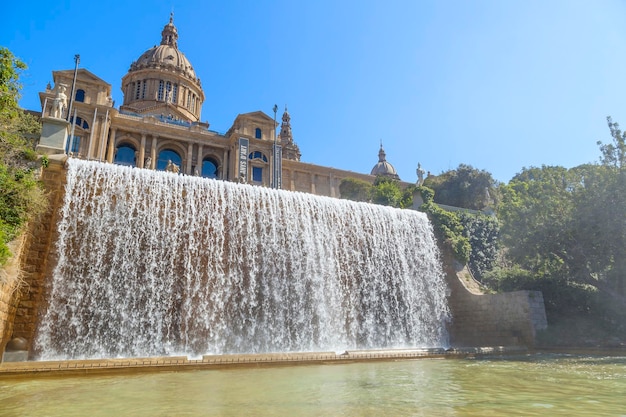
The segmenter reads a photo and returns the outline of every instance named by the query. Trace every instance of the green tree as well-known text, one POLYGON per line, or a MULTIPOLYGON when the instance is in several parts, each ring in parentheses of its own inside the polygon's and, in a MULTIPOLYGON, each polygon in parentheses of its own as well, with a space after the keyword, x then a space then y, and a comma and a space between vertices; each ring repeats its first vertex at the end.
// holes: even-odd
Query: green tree
POLYGON ((619 127, 619 124, 612 121, 612 117, 608 116, 607 121, 612 139, 612 143, 605 144, 601 141, 597 142, 602 153, 601 158, 602 165, 614 167, 621 170, 626 169, 626 132, 622 132, 619 127))
POLYGON ((416 185, 410 185, 403 189, 400 187, 400 183, 396 180, 380 176, 375 179, 373 184, 363 180, 352 178, 347 178, 342 180, 339 187, 341 198, 357 201, 367 202, 401 208, 408 208, 412 207, 413 201, 413 194, 416 188, 416 185))
POLYGON ((501 233, 503 245, 508 249, 507 255, 516 263, 534 273, 567 275, 565 262, 574 255, 567 249, 572 241, 572 214, 575 200, 570 186, 571 182, 568 170, 562 167, 526 168, 506 185, 500 188, 501 195, 498 216, 502 223, 501 233))
POLYGON ((370 200, 370 197, 372 186, 369 182, 363 180, 352 178, 346 178, 341 181, 339 187, 341 198, 347 199, 355 201, 359 201, 366 202, 370 200))
POLYGON ((29 218, 38 213, 45 207, 45 198, 37 176, 39 164, 32 142, 27 138, 39 135, 40 130, 39 123, 29 114, 21 110, 18 105, 21 88, 19 78, 26 65, 18 59, 6 48, 0 46, 0 265, 5 262, 9 254, 6 244, 18 235, 29 218))
POLYGON ((402 191, 397 181, 386 177, 378 176, 374 182, 371 192, 371 201, 376 204, 384 205, 394 207, 400 207, 402 199, 402 191))
POLYGON ((477 210, 482 210, 488 207, 494 207, 498 202, 497 184, 490 173, 484 170, 478 170, 470 165, 460 164, 457 169, 448 171, 436 176, 429 175, 425 180, 424 185, 434 190, 435 194, 435 203, 477 210))

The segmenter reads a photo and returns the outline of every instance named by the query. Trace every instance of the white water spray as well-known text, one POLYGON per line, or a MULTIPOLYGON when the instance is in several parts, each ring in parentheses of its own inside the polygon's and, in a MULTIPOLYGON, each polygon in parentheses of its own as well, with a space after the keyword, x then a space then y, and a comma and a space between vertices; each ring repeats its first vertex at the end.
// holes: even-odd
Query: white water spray
POLYGON ((58 227, 57 262, 50 283, 47 309, 40 322, 35 344, 40 359, 66 359, 295 351, 319 351, 411 347, 439 347, 447 345, 446 323, 449 318, 445 281, 430 224, 423 213, 252 186, 113 165, 69 159, 65 199, 58 227))

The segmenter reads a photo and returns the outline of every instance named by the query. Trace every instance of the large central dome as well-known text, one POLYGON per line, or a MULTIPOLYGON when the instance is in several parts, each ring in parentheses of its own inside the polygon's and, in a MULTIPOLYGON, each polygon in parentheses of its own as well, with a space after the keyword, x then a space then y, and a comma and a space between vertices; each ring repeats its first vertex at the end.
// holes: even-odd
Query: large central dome
POLYGON ((194 70, 191 64, 184 54, 178 50, 177 40, 178 36, 177 30, 173 23, 173 19, 170 17, 170 22, 165 26, 162 32, 162 39, 161 44, 150 49, 143 53, 131 66, 130 71, 146 68, 163 68, 178 71, 192 80, 198 81, 194 70))
POLYGON ((204 95, 200 80, 197 76, 190 62, 178 48, 178 32, 173 23, 173 16, 170 16, 170 22, 163 27, 161 43, 143 53, 136 61, 131 64, 129 71, 122 80, 122 89, 124 93, 124 103, 120 110, 141 114, 153 114, 186 121, 199 121, 204 95))

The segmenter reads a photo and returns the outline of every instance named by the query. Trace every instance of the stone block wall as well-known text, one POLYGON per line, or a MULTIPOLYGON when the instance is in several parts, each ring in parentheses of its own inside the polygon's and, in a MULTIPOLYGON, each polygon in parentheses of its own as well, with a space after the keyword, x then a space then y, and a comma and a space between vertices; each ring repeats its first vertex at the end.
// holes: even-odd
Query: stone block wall
POLYGON ((50 275, 54 256, 50 256, 56 240, 56 225, 59 209, 63 201, 65 181, 66 181, 65 164, 66 156, 62 155, 50 156, 49 167, 42 170, 42 178, 48 194, 49 204, 47 211, 41 215, 38 219, 30 224, 20 258, 21 288, 10 297, 9 305, 14 306, 14 311, 8 316, 2 334, 2 351, 7 341, 15 337, 22 337, 26 339, 30 347, 34 337, 39 315, 42 310, 42 304, 45 299, 45 278, 50 275))
POLYGON ((452 315, 452 321, 449 327, 451 345, 455 347, 484 346, 519 346, 534 347, 536 331, 547 328, 547 323, 542 293, 538 291, 517 291, 508 293, 490 294, 474 294, 464 285, 462 279, 459 275, 461 268, 448 252, 444 256, 444 265, 450 291, 449 304, 452 315))
POLYGON ((12 256, 0 271, 0 352, 4 350, 4 347, 9 340, 13 330, 13 321, 16 313, 19 287, 21 280, 20 261, 25 240, 25 234, 22 237, 9 244, 12 256))

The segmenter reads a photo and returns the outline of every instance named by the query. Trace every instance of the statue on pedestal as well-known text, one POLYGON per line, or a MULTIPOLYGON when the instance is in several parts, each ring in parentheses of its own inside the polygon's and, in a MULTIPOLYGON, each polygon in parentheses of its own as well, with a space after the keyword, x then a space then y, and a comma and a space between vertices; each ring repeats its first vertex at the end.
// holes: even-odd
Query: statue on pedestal
POLYGON ((65 93, 66 89, 67 88, 65 84, 59 84, 56 88, 56 94, 54 99, 52 108, 51 113, 51 117, 56 118, 63 119, 63 113, 67 105, 67 97, 65 93))
POLYGON ((418 166, 416 170, 418 181, 417 179, 417 184, 418 186, 422 186, 424 182, 424 175, 425 171, 422 168, 420 163, 418 163, 418 166))

